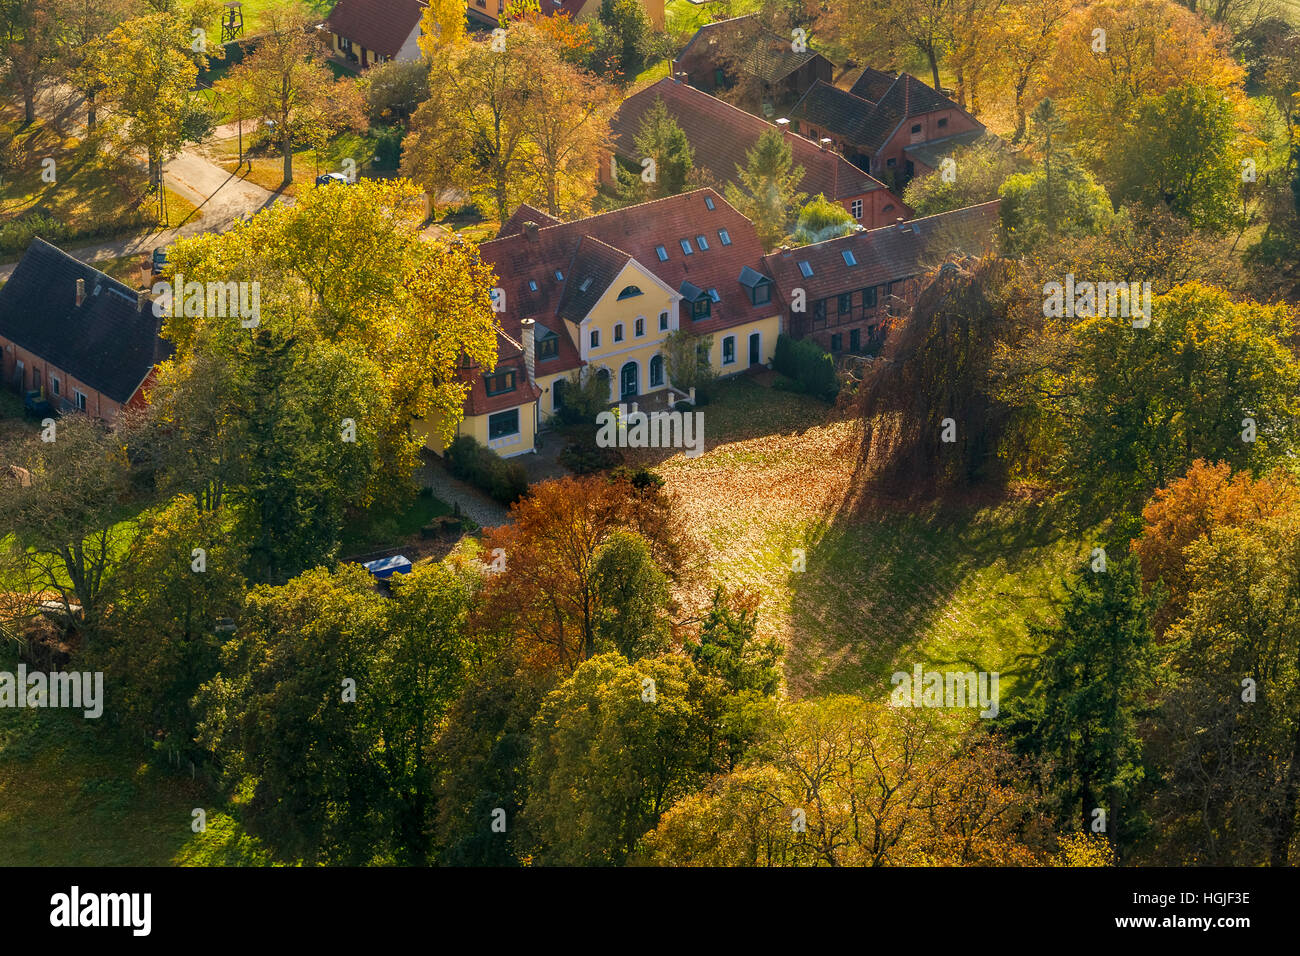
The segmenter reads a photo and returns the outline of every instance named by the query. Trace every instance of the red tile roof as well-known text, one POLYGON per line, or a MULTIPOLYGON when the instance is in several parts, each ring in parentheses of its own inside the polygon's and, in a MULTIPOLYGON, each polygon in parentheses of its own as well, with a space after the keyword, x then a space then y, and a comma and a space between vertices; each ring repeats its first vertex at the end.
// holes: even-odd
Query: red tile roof
MULTIPOLYGON (((695 166, 707 169, 720 183, 738 183, 737 168, 746 166, 747 154, 765 131, 779 128, 764 120, 683 83, 665 78, 626 99, 612 121, 611 128, 616 149, 621 155, 633 158, 635 140, 644 114, 660 98, 682 128, 693 149, 695 166)), ((810 195, 821 194, 839 201, 886 187, 834 151, 821 149, 817 144, 794 133, 788 133, 795 164, 805 167, 805 175, 798 189, 810 195)))
POLYGON ((848 91, 817 81, 791 110, 791 116, 824 128, 845 142, 874 151, 884 146, 904 119, 940 110, 959 109, 956 104, 911 75, 904 73, 896 77, 868 69, 848 91), (878 94, 874 98, 867 93, 878 94))
POLYGON ((710 317, 692 323, 687 312, 680 325, 698 333, 709 333, 773 315, 773 305, 753 306, 739 279, 745 265, 762 272, 763 247, 751 222, 714 190, 706 188, 566 223, 541 226, 531 238, 522 231, 483 243, 479 248, 483 260, 494 268, 506 297, 501 323, 507 333, 518 339, 523 317, 536 319, 539 339, 547 328, 560 334, 560 354, 556 359, 538 363, 538 374, 574 370, 582 365, 577 346, 571 339, 562 316, 578 322, 603 294, 629 259, 633 259, 676 292, 687 282, 703 290, 717 289, 720 301, 712 304, 710 317), (686 256, 680 243, 689 239, 693 254, 686 256), (699 249, 697 236, 704 234, 708 249, 699 249), (662 245, 668 258, 661 262, 655 249, 662 245), (726 232, 731 244, 723 245, 719 230, 726 232))
POLYGON ((522 232, 524 223, 531 221, 541 226, 558 224, 560 220, 539 209, 525 203, 520 205, 499 229, 497 238, 515 234, 522 232))
POLYGON ((396 56, 419 23, 427 3, 423 0, 338 0, 326 20, 327 28, 336 35, 352 40, 369 50, 389 57, 396 56))
POLYGON ((774 278, 778 290, 787 302, 794 288, 805 289, 808 303, 845 292, 910 278, 925 272, 930 266, 927 257, 947 255, 948 247, 957 246, 966 254, 977 255, 992 248, 997 233, 999 202, 995 201, 914 220, 909 222, 855 233, 847 236, 766 255, 763 271, 774 278), (849 265, 842 254, 847 250, 852 254, 857 264, 849 265), (799 267, 802 262, 807 263, 813 275, 805 276, 799 267), (944 248, 935 247, 936 236, 944 248))
POLYGON ((515 371, 515 390, 488 397, 482 370, 478 366, 462 367, 458 372, 459 377, 471 386, 465 405, 465 415, 470 416, 489 414, 508 409, 533 401, 540 397, 541 391, 536 385, 528 381, 522 345, 517 338, 498 332, 498 359, 494 374, 510 370, 515 371))

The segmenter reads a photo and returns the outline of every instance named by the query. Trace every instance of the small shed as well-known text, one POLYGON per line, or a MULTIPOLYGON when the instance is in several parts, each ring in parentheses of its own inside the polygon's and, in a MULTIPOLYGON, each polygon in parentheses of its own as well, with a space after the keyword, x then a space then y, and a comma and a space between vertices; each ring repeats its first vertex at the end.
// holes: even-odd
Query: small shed
POLYGON ((362 565, 378 580, 387 580, 395 574, 405 574, 411 572, 412 562, 403 555, 397 555, 366 562, 362 565))

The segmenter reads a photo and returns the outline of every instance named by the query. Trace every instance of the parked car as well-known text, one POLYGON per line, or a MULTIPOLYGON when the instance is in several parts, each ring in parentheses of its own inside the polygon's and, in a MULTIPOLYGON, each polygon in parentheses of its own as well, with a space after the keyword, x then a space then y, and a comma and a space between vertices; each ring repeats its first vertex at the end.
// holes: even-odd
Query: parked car
POLYGON ((316 177, 315 182, 316 186, 324 186, 334 182, 339 182, 345 184, 350 184, 348 177, 341 173, 335 172, 331 172, 316 177))
POLYGON ((26 415, 36 418, 52 417, 55 413, 55 408, 44 396, 41 391, 32 390, 25 392, 24 401, 24 410, 26 415))
POLYGON ((161 274, 166 268, 168 264, 167 253, 166 247, 155 247, 152 253, 152 272, 155 277, 161 274))

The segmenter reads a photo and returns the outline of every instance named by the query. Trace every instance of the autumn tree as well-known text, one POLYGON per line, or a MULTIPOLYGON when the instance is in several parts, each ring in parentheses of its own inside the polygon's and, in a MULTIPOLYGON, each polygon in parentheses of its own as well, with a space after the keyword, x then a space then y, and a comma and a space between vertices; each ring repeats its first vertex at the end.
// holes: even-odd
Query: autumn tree
POLYGON ((30 591, 54 593, 81 628, 94 635, 111 600, 134 522, 133 511, 138 509, 128 472, 126 437, 83 415, 72 415, 42 426, 48 441, 34 435, 8 447, 4 459, 27 472, 31 480, 0 482, 0 526, 6 530, 3 547, 14 550, 15 563, 30 591))
POLYGON ((1185 549, 1188 590, 1185 613, 1164 632, 1172 684, 1162 701, 1154 755, 1163 778, 1152 812, 1166 834, 1159 859, 1226 865, 1287 865, 1294 859, 1300 780, 1300 724, 1297 625, 1300 524, 1293 508, 1283 515, 1227 524, 1201 536, 1185 549))
POLYGON ((499 548, 506 569, 489 577, 480 606, 480 625, 488 630, 514 635, 535 663, 568 671, 604 649, 603 640, 634 651, 643 645, 626 625, 628 617, 650 627, 644 638, 653 648, 666 606, 667 592, 660 575, 676 576, 686 556, 685 538, 668 494, 656 486, 637 487, 629 479, 595 476, 548 481, 533 486, 530 494, 512 506, 513 524, 492 529, 484 542, 490 554, 499 548), (619 567, 651 588, 648 594, 629 589, 618 577, 619 567), (635 533, 648 549, 651 567, 636 538, 619 537, 617 532, 635 533))
POLYGON ((1136 109, 1145 97, 1161 95, 1184 84, 1213 89, 1239 107, 1243 104, 1242 69, 1229 55, 1226 33, 1172 0, 1099 0, 1076 8, 1062 26, 1054 57, 1046 71, 1045 93, 1057 104, 1078 155, 1109 183, 1119 179, 1114 157, 1136 121, 1136 109))
POLYGON ((524 127, 531 147, 526 157, 545 202, 545 210, 554 216, 574 216, 588 212, 596 190, 598 165, 609 144, 609 124, 619 101, 614 89, 597 77, 566 61, 553 45, 539 40, 536 44, 536 53, 530 57, 526 97, 529 106, 524 118, 524 127))
POLYGON ((454 46, 464 41, 466 30, 466 13, 464 3, 459 0, 429 0, 421 16, 418 44, 426 57, 433 58, 441 48, 454 46))
POLYGON ((103 67, 104 59, 109 53, 106 43, 107 35, 139 8, 138 0, 56 0, 59 18, 64 28, 61 34, 60 72, 67 82, 84 97, 88 132, 94 133, 98 119, 98 98, 103 93, 105 82, 103 67))
POLYGON ((54 73, 65 26, 59 11, 51 0, 3 0, 0 4, 0 64, 4 65, 3 81, 6 85, 16 89, 23 99, 24 123, 28 125, 36 121, 35 100, 40 84, 54 73))
POLYGON ((719 682, 700 674, 688 659, 672 654, 630 662, 614 652, 587 660, 544 700, 536 720, 523 825, 536 843, 538 861, 550 865, 619 865, 674 802, 699 788, 718 767, 718 736, 715 725, 722 690, 719 682))
POLYGON ((837 37, 854 59, 864 63, 886 62, 897 65, 911 55, 921 56, 929 66, 933 89, 942 89, 939 68, 949 46, 956 0, 869 0, 862 3, 826 4, 818 24, 818 32, 837 37))
POLYGON ((197 74, 208 62, 207 54, 195 50, 189 22, 167 13, 153 13, 124 23, 109 35, 103 46, 106 52, 102 62, 104 96, 109 103, 115 125, 129 146, 146 152, 151 186, 161 190, 163 164, 186 143, 200 139, 210 131, 215 117, 196 89, 197 74))
MULTIPOLYGON (((544 194, 538 179, 532 132, 539 121, 532 115, 535 89, 531 75, 536 59, 557 56, 527 22, 516 22, 485 41, 442 45, 426 52, 430 59, 430 96, 415 113, 404 147, 402 171, 435 195, 446 189, 462 190, 503 222, 520 202, 533 201, 544 194)), ((579 164, 591 160, 576 147, 587 130, 570 126, 568 117, 553 120, 552 158, 579 164)), ((566 167, 554 169, 557 185, 566 167)), ((550 101, 555 105, 563 93, 557 90, 550 101)), ((564 106, 571 108, 579 101, 565 101, 564 106)))
POLYGON ((1028 795, 1009 781, 1018 764, 1001 742, 975 730, 962 734, 938 711, 895 708, 853 697, 834 696, 767 707, 758 737, 743 764, 702 791, 680 799, 642 840, 632 862, 654 865, 751 866, 1007 865, 1036 863, 1040 852, 1026 833, 1037 818, 1028 795), (959 747, 948 744, 954 731, 962 738, 959 747))
POLYGON ((728 202, 753 222, 766 249, 774 248, 790 231, 795 209, 805 201, 807 195, 796 191, 806 172, 802 166, 795 166, 791 145, 779 131, 770 128, 762 134, 753 148, 747 151, 745 167, 736 166, 739 185, 730 182, 725 189, 728 202))
POLYGON ((1153 620, 1158 635, 1187 612, 1191 588, 1190 547, 1203 538, 1211 539, 1225 530, 1300 512, 1300 487, 1293 476, 1279 468, 1258 478, 1245 471, 1234 472, 1226 462, 1211 464, 1199 459, 1181 477, 1158 489, 1143 509, 1143 534, 1133 542, 1133 551, 1139 558, 1144 582, 1149 589, 1158 584, 1163 588, 1164 599, 1153 620))
POLYGON ((1013 141, 1021 142, 1026 134, 1029 105, 1037 99, 1047 80, 1047 66, 1055 50, 1059 33, 1066 18, 1075 5, 1074 0, 1007 0, 1002 4, 1000 16, 991 24, 993 73, 1009 86, 1016 123, 1013 141))
POLYGON ((424 207, 411 183, 367 181, 347 188, 310 190, 291 206, 278 206, 227 233, 206 235, 177 243, 170 252, 173 269, 195 281, 259 283, 262 294, 257 320, 173 308, 164 326, 178 353, 162 370, 153 397, 155 455, 166 487, 195 494, 205 508, 235 499, 252 530, 251 551, 260 576, 275 579, 333 556, 346 510, 365 506, 377 494, 408 488, 424 437, 412 431, 412 420, 425 417, 446 434, 462 416, 465 387, 455 373, 466 353, 487 369, 495 363, 494 323, 488 294, 494 282, 472 246, 429 244, 418 235, 424 207))
POLYGON ((221 92, 242 101, 251 116, 264 117, 273 124, 273 134, 283 154, 283 184, 293 181, 293 149, 295 142, 310 142, 318 148, 342 128, 362 128, 365 123, 362 98, 354 80, 335 78, 325 63, 326 49, 316 33, 308 29, 312 17, 302 8, 290 7, 266 12, 263 22, 264 31, 255 49, 218 84, 221 92))

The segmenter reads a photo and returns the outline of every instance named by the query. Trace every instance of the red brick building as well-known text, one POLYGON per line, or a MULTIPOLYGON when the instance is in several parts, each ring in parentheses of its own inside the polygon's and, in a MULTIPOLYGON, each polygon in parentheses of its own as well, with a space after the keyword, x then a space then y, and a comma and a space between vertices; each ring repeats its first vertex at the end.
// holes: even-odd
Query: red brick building
POLYGON ((764 28, 754 14, 703 25, 675 58, 672 65, 673 74, 698 89, 715 95, 734 90, 736 96, 727 98, 753 112, 773 117, 781 115, 798 101, 810 87, 819 81, 830 83, 835 73, 834 65, 822 55, 806 47, 797 51, 793 36, 780 36, 764 28))
MULTIPOLYGON (((624 100, 610 125, 615 152, 635 165, 642 159, 636 155, 635 139, 645 114, 660 98, 685 134, 693 149, 695 167, 703 170, 720 183, 738 183, 737 168, 746 166, 747 154, 765 131, 782 128, 678 80, 666 77, 624 100)), ((843 205, 855 219, 870 229, 910 216, 912 211, 880 182, 835 151, 786 130, 795 163, 806 171, 798 189, 811 197, 819 193, 843 205)), ((604 183, 611 180, 608 164, 602 163, 601 174, 604 183)))
POLYGON ((61 412, 82 411, 98 419, 111 420, 123 407, 140 407, 157 365, 171 354, 171 346, 158 335, 160 322, 146 293, 138 292, 38 238, 29 247, 7 283, 0 290, 0 374, 6 387, 21 394, 37 390, 61 412))
POLYGON ((786 248, 766 256, 764 272, 773 277, 784 308, 783 329, 794 338, 810 338, 832 353, 875 353, 884 340, 889 318, 903 315, 915 300, 919 279, 954 251, 975 256, 994 249, 998 224, 998 201, 991 202, 792 249, 786 248))
POLYGON ((985 126, 946 97, 909 74, 894 75, 867 68, 847 91, 823 81, 813 84, 789 113, 796 132, 816 142, 825 137, 849 160, 900 193, 913 177, 931 172, 951 148, 968 143, 985 134, 985 126))

